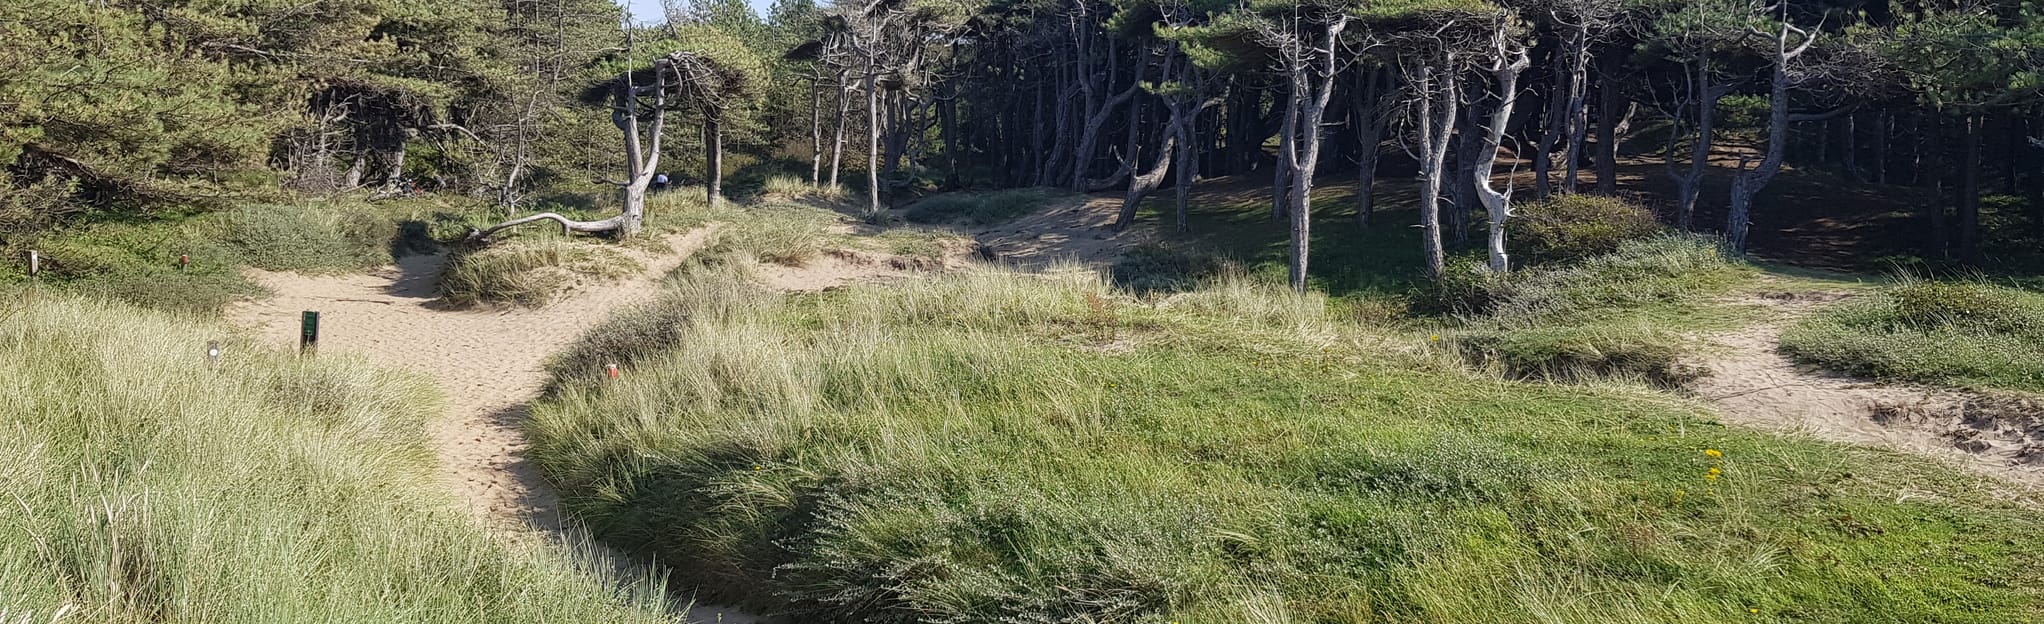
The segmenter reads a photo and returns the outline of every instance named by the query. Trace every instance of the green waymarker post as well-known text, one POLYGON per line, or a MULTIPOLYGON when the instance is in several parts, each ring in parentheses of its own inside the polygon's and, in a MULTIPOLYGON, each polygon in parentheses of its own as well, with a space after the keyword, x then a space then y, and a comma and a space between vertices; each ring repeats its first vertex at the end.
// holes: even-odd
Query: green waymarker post
POLYGON ((300 350, 301 355, 311 355, 316 352, 318 341, 320 313, 316 311, 303 311, 302 316, 300 350))

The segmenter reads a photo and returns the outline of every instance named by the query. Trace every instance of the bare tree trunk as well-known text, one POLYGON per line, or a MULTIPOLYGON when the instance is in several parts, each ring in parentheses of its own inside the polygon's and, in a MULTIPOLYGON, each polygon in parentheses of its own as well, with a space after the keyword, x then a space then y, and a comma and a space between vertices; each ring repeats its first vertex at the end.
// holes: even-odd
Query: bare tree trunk
POLYGON ((836 82, 834 136, 831 151, 829 174, 829 187, 840 188, 840 175, 843 151, 846 143, 846 123, 848 118, 850 103, 846 95, 848 88, 845 70, 839 69, 836 82))
POLYGON ((1374 210, 1374 184, 1381 145, 1388 117, 1386 111, 1391 93, 1391 72, 1383 68, 1375 68, 1361 73, 1353 99, 1352 111, 1358 139, 1358 174, 1356 204, 1359 226, 1368 227, 1374 210))
POLYGON ((1074 165, 1069 187, 1074 191, 1083 192, 1090 190, 1087 178, 1097 145, 1100 130, 1111 117, 1115 110, 1125 105, 1130 105, 1132 117, 1134 112, 1132 101, 1136 92, 1140 89, 1147 65, 1148 54, 1146 50, 1138 54, 1133 79, 1127 88, 1115 93, 1099 105, 1085 120, 1077 148, 1073 152, 1074 165))
POLYGON ((1552 66, 1552 80, 1547 92, 1547 104, 1540 134, 1536 142, 1535 151, 1532 155, 1535 182, 1534 193, 1536 198, 1547 198, 1552 192, 1552 174, 1555 157, 1554 148, 1566 133, 1569 76, 1562 58, 1568 52, 1562 47, 1556 47, 1549 60, 1552 66))
POLYGON ((867 100, 868 144, 866 164, 868 183, 867 217, 878 215, 882 210, 880 195, 880 182, 881 104, 877 81, 878 68, 875 64, 877 60, 869 56, 864 85, 867 100))
POLYGON ((1979 208, 1982 190, 1981 177, 1982 136, 1986 119, 1976 112, 1961 119, 1963 136, 1963 157, 1958 201, 1956 249, 1959 260, 1969 264, 1979 263, 1980 258, 1979 208))
POLYGON ((714 114, 705 117, 703 129, 706 157, 707 199, 711 207, 721 207, 723 200, 721 189, 722 178, 721 155, 722 140, 720 120, 714 114))
POLYGON ((1597 193, 1607 196, 1615 195, 1617 191, 1617 169, 1618 137, 1617 126, 1619 122, 1620 91, 1615 68, 1616 62, 1608 54, 1598 62, 1600 77, 1597 134, 1597 152, 1596 161, 1597 193))
POLYGON ((1888 183, 1888 154, 1890 139, 1892 135, 1893 116, 1891 111, 1884 109, 1877 114, 1876 129, 1877 135, 1873 144, 1874 150, 1872 167, 1873 171, 1873 179, 1875 183, 1884 185, 1888 183))
POLYGON ((1489 218, 1488 255, 1490 270, 1501 274, 1509 270, 1509 259, 1505 246, 1505 223, 1511 215, 1509 190, 1500 192, 1492 187, 1495 163, 1505 129, 1516 103, 1518 76, 1532 63, 1524 47, 1518 48, 1514 57, 1503 31, 1499 31, 1494 45, 1497 55, 1490 70, 1500 102, 1492 111, 1481 140, 1477 142, 1476 160, 1472 169, 1477 198, 1483 203, 1489 218))
POLYGON ((1161 184, 1171 165, 1179 137, 1179 122, 1174 116, 1155 159, 1149 169, 1133 176, 1114 225, 1116 231, 1123 230, 1133 223, 1140 203, 1161 184))
POLYGON ((1684 230, 1692 230, 1695 210, 1713 141, 1715 104, 1730 91, 1729 87, 1712 83, 1707 59, 1698 58, 1691 62, 1693 92, 1696 96, 1695 139, 1692 144, 1687 173, 1673 173, 1673 155, 1669 154, 1671 175, 1677 186, 1677 205, 1676 226, 1684 230))
POLYGON ((1175 224, 1178 230, 1182 232, 1188 230, 1189 194, 1198 175, 1198 165, 1195 161, 1197 151, 1194 147, 1194 138, 1197 128, 1197 111, 1195 114, 1184 121, 1181 127, 1181 136, 1176 148, 1178 152, 1174 184, 1175 188, 1174 206, 1175 224))
POLYGON ((1322 122, 1335 85, 1339 67, 1340 38, 1348 23, 1344 16, 1325 25, 1316 58, 1300 58, 1293 75, 1294 91, 1294 111, 1289 112, 1286 124, 1287 139, 1279 157, 1292 173, 1289 214, 1292 234, 1290 284, 1294 292, 1305 293, 1307 285, 1311 220, 1311 195, 1322 144, 1322 122), (1317 84, 1309 83, 1312 78, 1318 78, 1317 84))
POLYGON ((1756 168, 1748 170, 1742 158, 1739 174, 1733 180, 1726 227, 1728 243, 1733 252, 1743 254, 1746 250, 1752 200, 1780 170, 1784 160, 1788 128, 1793 119, 1788 110, 1790 80, 1787 65, 1808 50, 1815 40, 1814 33, 1808 33, 1784 22, 1777 33, 1771 84, 1770 113, 1767 145, 1763 158, 1756 168), (1790 34, 1802 35, 1803 41, 1793 49, 1789 47, 1790 34))
POLYGON ((1565 173, 1563 179, 1563 191, 1570 193, 1577 192, 1580 181, 1580 167, 1583 148, 1587 134, 1588 116, 1586 92, 1589 79, 1590 51, 1589 21, 1585 20, 1573 26, 1567 36, 1565 49, 1568 78, 1567 90, 1566 123, 1565 173))
POLYGON ((811 111, 812 167, 810 182, 811 187, 820 186, 823 154, 820 110, 821 102, 820 80, 812 83, 811 88, 812 100, 811 111))
POLYGON ((1420 200, 1421 225, 1428 276, 1437 282, 1445 275, 1445 250, 1442 242, 1440 216, 1441 188, 1446 157, 1449 151, 1449 139, 1458 116, 1459 88, 1454 68, 1456 60, 1453 52, 1446 52, 1440 68, 1430 66, 1419 68, 1420 78, 1413 83, 1418 102, 1420 141, 1422 145, 1420 200))

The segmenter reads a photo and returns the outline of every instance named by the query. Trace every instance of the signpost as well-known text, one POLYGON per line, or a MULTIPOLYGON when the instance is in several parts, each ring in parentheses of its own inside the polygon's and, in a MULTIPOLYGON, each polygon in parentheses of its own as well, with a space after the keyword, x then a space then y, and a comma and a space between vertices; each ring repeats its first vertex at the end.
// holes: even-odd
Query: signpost
POLYGON ((316 311, 304 311, 302 315, 301 328, 300 355, 312 355, 316 353, 318 344, 320 313, 316 311))

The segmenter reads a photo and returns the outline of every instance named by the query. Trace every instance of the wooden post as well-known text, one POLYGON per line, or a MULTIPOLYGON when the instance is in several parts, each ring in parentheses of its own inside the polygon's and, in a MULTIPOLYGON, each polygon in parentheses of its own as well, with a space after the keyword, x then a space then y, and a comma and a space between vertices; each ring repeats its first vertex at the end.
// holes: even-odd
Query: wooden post
POLYGON ((316 311, 306 311, 302 312, 300 351, 301 355, 312 355, 316 353, 318 342, 320 313, 316 311))
POLYGON ((28 259, 29 265, 28 274, 32 279, 39 277, 40 269, 40 252, 33 249, 28 252, 28 259))

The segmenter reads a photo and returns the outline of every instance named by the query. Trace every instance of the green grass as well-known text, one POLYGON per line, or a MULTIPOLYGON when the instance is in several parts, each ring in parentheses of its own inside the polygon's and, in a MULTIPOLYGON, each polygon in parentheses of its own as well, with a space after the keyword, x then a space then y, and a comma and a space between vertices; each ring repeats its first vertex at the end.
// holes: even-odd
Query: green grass
POLYGON ((930 224, 961 220, 972 225, 991 225, 1011 220, 1042 208, 1063 196, 1060 192, 1045 188, 1018 188, 993 191, 944 193, 919 200, 905 209, 903 217, 912 222, 930 224))
POLYGON ((64 622, 274 623, 279 622, 660 622, 657 585, 606 578, 608 565, 592 562, 581 570, 558 547, 542 544, 515 545, 484 533, 438 485, 432 452, 424 444, 423 424, 441 405, 426 380, 379 370, 348 358, 299 359, 235 338, 221 327, 100 300, 9 287, 0 318, 0 462, 0 620, 43 622, 68 609, 64 622), (210 370, 204 353, 212 339, 225 346, 219 370, 210 370))
POLYGON ((484 304, 508 304, 532 307, 545 306, 586 280, 613 280, 636 273, 644 267, 607 243, 572 238, 551 232, 535 231, 493 242, 481 248, 460 250, 450 255, 438 281, 438 288, 443 301, 455 306, 470 306, 484 304))
POLYGON ((1874 377, 2037 392, 2044 392, 2044 294, 1982 282, 1938 282, 1906 277, 1898 283, 1872 295, 1850 300, 1802 321, 1783 333, 1783 350, 1799 360, 1845 372, 1874 377))
POLYGON ((247 205, 220 212, 76 224, 31 241, 8 241, 6 271, 0 271, 0 285, 26 282, 25 254, 28 249, 40 250, 46 268, 40 280, 49 287, 89 296, 104 297, 153 308, 211 316, 227 303, 261 293, 242 273, 247 268, 314 273, 350 272, 388 262, 397 255, 437 251, 436 241, 458 235, 468 225, 482 218, 476 205, 463 200, 435 197, 369 203, 343 198, 277 205, 247 205), (180 257, 189 257, 189 264, 180 267, 180 257))
MULTIPOLYGON (((2044 555, 2027 545, 2044 520, 1955 471, 1890 453, 1726 429, 1691 404, 1635 385, 1527 385, 1469 371, 1424 336, 1353 326, 1322 296, 1298 297, 1255 277, 1219 277, 1187 293, 1146 300, 1115 290, 1093 273, 1011 274, 988 270, 803 296, 769 294, 710 271, 683 276, 667 300, 590 335, 646 335, 648 340, 590 344, 556 363, 557 386, 529 424, 536 460, 602 536, 675 562, 678 575, 724 596, 792 612, 802 621, 1447 622, 2010 622, 2044 618, 2044 555), (620 381, 594 374, 603 360, 628 364, 620 381)), ((1660 302, 1672 289, 1595 290, 1525 314, 1563 318, 1614 302, 1660 302)))

